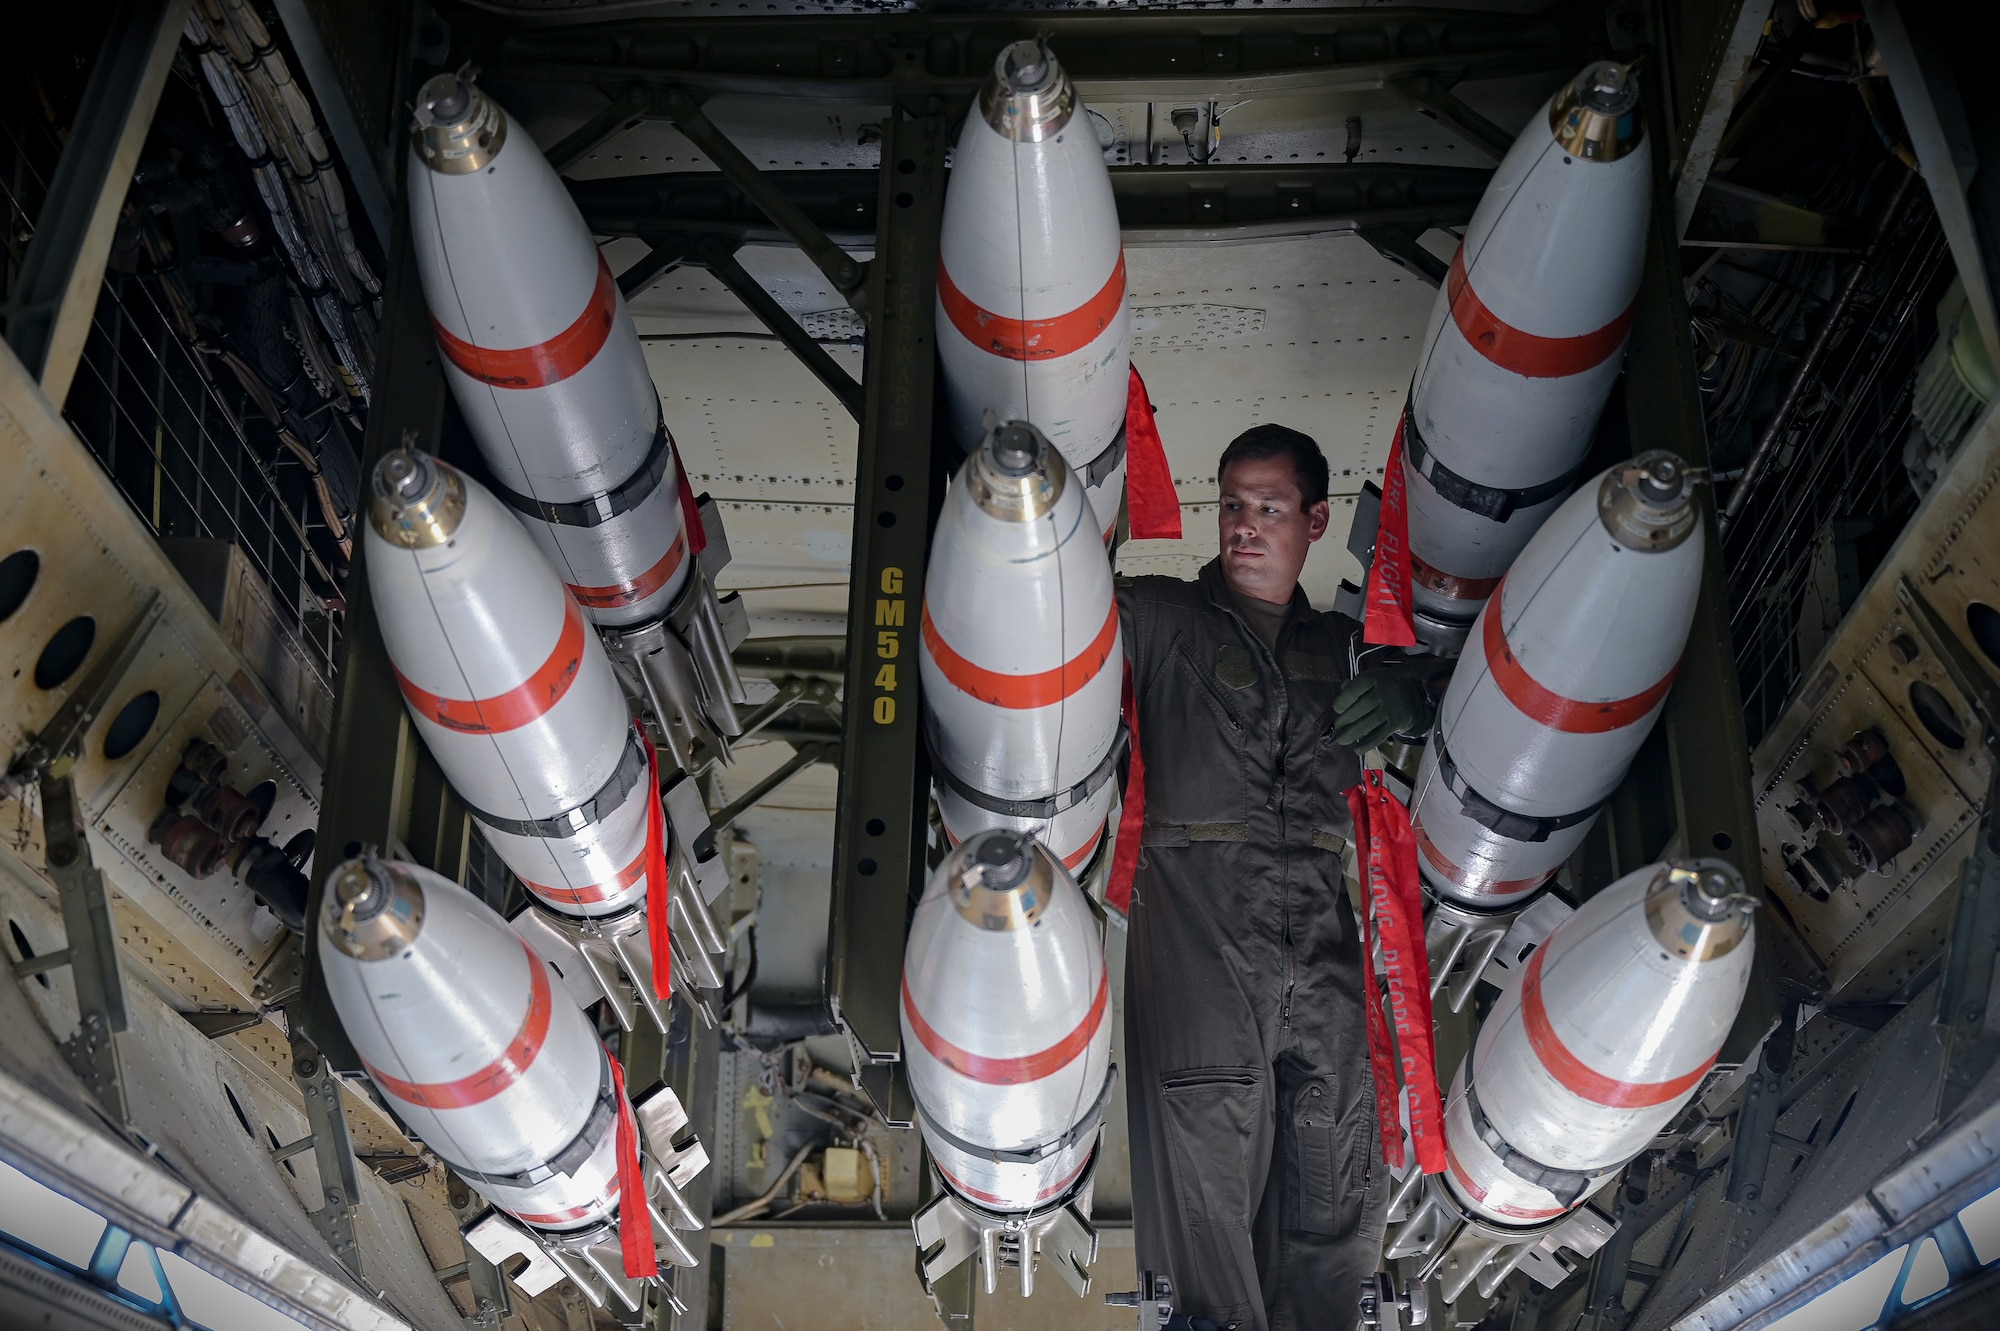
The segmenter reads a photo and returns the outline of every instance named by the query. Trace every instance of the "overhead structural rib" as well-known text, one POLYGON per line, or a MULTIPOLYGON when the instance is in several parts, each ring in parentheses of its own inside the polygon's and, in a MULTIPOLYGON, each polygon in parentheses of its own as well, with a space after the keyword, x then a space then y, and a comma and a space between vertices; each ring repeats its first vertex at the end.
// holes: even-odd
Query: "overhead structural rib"
POLYGON ((612 13, 485 1, 451 8, 453 31, 495 77, 596 85, 612 96, 631 84, 679 84, 702 91, 874 102, 916 95, 971 96, 1004 46, 1042 33, 1063 56, 1083 97, 1098 101, 1348 91, 1380 88, 1395 80, 1427 75, 1446 88, 1467 77, 1501 77, 1573 66, 1584 57, 1569 35, 1587 29, 1560 4, 1551 13, 1516 15, 1438 9, 1239 12, 999 13, 961 12, 785 17, 785 41, 773 43, 766 19, 673 15, 676 5, 618 5, 612 13))
MULTIPOLYGON (((1348 232, 1395 226, 1416 235, 1429 228, 1462 226, 1469 222, 1491 178, 1489 169, 1336 163, 1286 166, 1236 165, 1198 168, 1150 166, 1112 167, 1109 172, 1121 230, 1127 245, 1348 232)), ((565 182, 592 231, 599 236, 649 235, 664 231, 722 234, 747 241, 782 242, 786 240, 755 203, 720 173, 686 171, 565 182)), ((878 182, 875 172, 833 169, 766 172, 764 177, 809 220, 833 236, 872 237, 877 227, 878 182)))

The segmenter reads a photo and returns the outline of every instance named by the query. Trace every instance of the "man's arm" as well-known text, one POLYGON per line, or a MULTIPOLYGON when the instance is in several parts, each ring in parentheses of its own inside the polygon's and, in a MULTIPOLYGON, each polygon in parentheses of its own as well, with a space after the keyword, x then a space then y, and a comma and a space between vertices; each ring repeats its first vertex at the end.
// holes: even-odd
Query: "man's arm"
POLYGON ((1136 679, 1139 668, 1137 653, 1136 610, 1131 578, 1118 575, 1114 581, 1116 603, 1120 619, 1121 638, 1127 666, 1136 679))
POLYGON ((1433 657, 1411 657, 1365 668, 1350 679, 1336 696, 1334 704, 1336 718, 1335 741, 1358 752, 1373 748, 1395 735, 1419 740, 1430 728, 1452 671, 1452 662, 1433 657))

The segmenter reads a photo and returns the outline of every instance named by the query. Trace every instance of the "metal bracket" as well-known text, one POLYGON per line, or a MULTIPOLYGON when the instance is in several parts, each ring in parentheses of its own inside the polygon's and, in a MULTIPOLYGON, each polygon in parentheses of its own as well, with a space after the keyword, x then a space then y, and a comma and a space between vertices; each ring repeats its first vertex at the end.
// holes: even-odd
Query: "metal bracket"
POLYGON ((1496 162, 1503 160, 1514 142, 1514 137, 1457 98, 1446 83, 1428 74, 1420 74, 1409 78, 1392 80, 1390 86, 1405 97, 1419 112, 1432 119, 1442 121, 1457 130, 1473 144, 1493 157, 1496 162))
MULTIPOLYGON (((448 1178, 447 1201, 460 1224, 465 1260, 462 1266, 469 1283, 475 1310, 461 1321, 468 1328, 494 1328, 513 1312, 507 1285, 495 1261, 517 1252, 528 1258, 530 1265, 516 1280, 532 1298, 563 1278, 564 1273, 533 1244, 519 1241, 520 1231, 508 1228, 465 1183, 454 1175, 448 1178)), ((446 1273, 439 1272, 441 1284, 446 1273)))
POLYGON ((1738 1111, 1729 1170, 1723 1198, 1734 1207, 1729 1244, 1732 1251, 1740 1255, 1755 1241, 1764 1212, 1760 1204, 1776 1134, 1776 1123, 1782 1108, 1782 1099, 1795 1048, 1798 1001, 1794 997, 1781 1005, 1779 1020, 1762 1045, 1756 1070, 1746 1078, 1743 1101, 1738 1111))
MULTIPOLYGON (((550 162, 560 172, 617 134, 647 120, 668 120, 710 159, 718 171, 806 254, 853 309, 863 310, 868 266, 843 250, 712 123, 700 107, 707 93, 679 87, 653 88, 634 86, 619 92, 607 107, 556 145, 549 153, 550 162)), ((675 262, 695 262, 693 255, 687 253, 652 268, 641 280, 641 286, 675 262)), ((730 276, 717 275, 734 289, 730 276)), ((668 248, 656 246, 656 255, 668 248)))
POLYGON ((1357 228, 1356 234, 1369 243, 1381 256, 1435 288, 1441 287, 1449 272, 1449 265, 1421 245, 1416 230, 1407 225, 1393 224, 1357 228))
POLYGON ((793 756, 745 793, 712 816, 712 828, 717 835, 729 829, 741 816, 811 765, 822 762, 835 762, 839 744, 806 742, 798 745, 793 756))
POLYGON ((1626 1313, 1622 1294, 1631 1273, 1634 1246, 1641 1234, 1638 1219, 1645 1207, 1649 1194, 1650 1158, 1643 1154, 1629 1165, 1618 1183, 1613 1219, 1617 1229, 1595 1256, 1590 1275, 1583 1318, 1578 1331, 1611 1331, 1624 1324, 1626 1313))
POLYGON ((1955 916, 1940 983, 1936 1024, 1946 1029, 1947 1049, 1938 1091, 1937 1112, 1940 1121, 1957 1109, 2000 1056, 2000 1039, 1988 1019, 2000 940, 2000 760, 1995 761, 1985 809, 1970 853, 1961 867, 1955 916))
POLYGON ((114 690, 131 667, 165 610, 164 598, 156 591, 82 680, 37 736, 19 749, 0 780, 0 800, 15 797, 53 771, 59 778, 68 774, 77 744, 110 700, 114 690))
POLYGON ((655 243, 651 256, 679 251, 681 264, 703 267, 733 294, 776 336, 835 397, 858 422, 864 412, 864 390, 743 266, 735 256, 736 244, 723 236, 708 236, 663 238, 655 243))
POLYGON ((1946 1031, 1947 1049, 1938 1091, 1937 1112, 1941 1120, 1957 1108, 2000 1056, 2000 1033, 1988 1019, 2000 947, 2000 688, 1923 592, 1905 576, 1896 588, 1919 632, 1980 720, 1989 761, 1989 785, 1980 823, 1959 877, 1959 896, 1940 981, 1936 1025, 1946 1031))
POLYGON ((293 1023, 293 1076, 304 1098, 314 1155, 323 1190, 324 1204, 309 1216, 342 1265, 359 1280, 364 1279, 353 1219, 359 1207, 358 1165, 351 1146, 339 1084, 323 1056, 297 1033, 297 1023, 293 1023))
POLYGON ((114 932, 102 877, 92 860, 70 777, 43 772, 41 779, 46 867, 57 886, 68 947, 14 966, 16 976, 24 977, 63 965, 70 967, 79 1016, 78 1030, 61 1044, 66 1060, 119 1124, 130 1121, 115 1036, 128 1028, 114 932))
POLYGON ((186 1021, 208 1039, 214 1040, 228 1034, 253 1028, 264 1021, 264 1013, 256 1011, 209 1010, 181 1013, 186 1021))
POLYGON ((928 782, 915 679, 916 630, 936 489, 934 300, 948 114, 941 100, 931 99, 913 112, 901 107, 885 121, 877 256, 871 276, 871 326, 864 379, 868 397, 858 464, 844 710, 849 720, 842 741, 826 988, 831 1010, 858 1050, 857 1080, 881 1112, 894 1113, 895 1078, 873 1073, 867 1064, 900 1059, 897 991, 909 903, 923 876, 928 782))
POLYGON ((811 259, 854 310, 864 313, 869 265, 854 259, 838 246, 763 174, 701 111, 702 94, 681 88, 669 88, 652 95, 654 104, 736 186, 811 259))

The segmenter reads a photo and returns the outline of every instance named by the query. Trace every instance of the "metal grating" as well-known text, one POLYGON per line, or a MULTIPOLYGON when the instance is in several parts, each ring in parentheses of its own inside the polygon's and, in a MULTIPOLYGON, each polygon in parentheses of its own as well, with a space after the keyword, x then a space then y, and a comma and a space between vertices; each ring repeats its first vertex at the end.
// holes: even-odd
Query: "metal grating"
POLYGON ((239 546, 274 592, 286 629, 302 647, 323 684, 331 684, 341 613, 334 570, 315 547, 314 534, 332 537, 315 492, 315 471, 280 445, 268 427, 250 416, 245 392, 227 393, 172 327, 153 280, 116 273, 108 277, 64 415, 156 536, 219 538, 239 546))
MULTIPOLYGON (((218 116, 210 91, 185 53, 169 82, 166 103, 178 102, 181 136, 155 131, 141 160, 64 416, 156 536, 218 539, 237 545, 271 591, 282 629, 323 685, 330 687, 344 608, 342 589, 350 547, 352 445, 366 405, 326 362, 315 319, 306 301, 323 297, 247 264, 203 255, 161 200, 175 174, 158 166, 177 154, 191 113, 195 123, 218 116), (323 405, 304 409, 297 393, 273 389, 266 344, 296 351, 303 376, 320 390, 303 400, 323 405), (231 289, 233 325, 218 322, 205 282, 231 289)), ((24 64, 25 47, 0 61, 0 199, 6 222, 2 301, 32 241, 97 34, 73 31, 77 70, 51 74, 24 64)))
MULTIPOLYGON (((1927 199, 1917 194, 1888 238, 1834 346, 1805 392, 1774 467, 1725 540, 1732 629, 1745 705, 1748 736, 1753 744, 1779 716, 1833 624, 1816 633, 1809 619, 1809 598, 1827 601, 1835 619, 1854 598, 1918 501, 1901 461, 1916 374, 1935 331, 1932 310, 1953 274, 1948 248, 1927 199)), ((1712 434, 1721 435, 1749 412, 1737 384, 1787 379, 1793 362, 1766 348, 1744 348, 1740 364, 1725 366, 1710 418, 1712 434)), ((1792 255, 1775 265, 1767 293, 1783 311, 1775 327, 1794 326, 1802 306, 1808 328, 1820 318, 1813 289, 1818 256, 1792 255)))

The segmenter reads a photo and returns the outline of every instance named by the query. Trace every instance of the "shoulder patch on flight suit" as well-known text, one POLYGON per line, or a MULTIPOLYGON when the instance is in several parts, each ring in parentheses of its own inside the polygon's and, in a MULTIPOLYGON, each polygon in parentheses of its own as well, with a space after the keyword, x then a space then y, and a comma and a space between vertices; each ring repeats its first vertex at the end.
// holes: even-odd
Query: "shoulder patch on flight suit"
POLYGON ((1225 644, 1218 649, 1214 673, 1218 681, 1233 689, 1244 689, 1256 684, 1257 675, 1254 662, 1248 650, 1239 645, 1225 644))
POLYGON ((1285 652, 1282 663, 1287 678, 1319 682, 1337 682, 1339 678, 1337 663, 1333 658, 1294 650, 1285 652))

